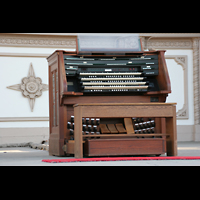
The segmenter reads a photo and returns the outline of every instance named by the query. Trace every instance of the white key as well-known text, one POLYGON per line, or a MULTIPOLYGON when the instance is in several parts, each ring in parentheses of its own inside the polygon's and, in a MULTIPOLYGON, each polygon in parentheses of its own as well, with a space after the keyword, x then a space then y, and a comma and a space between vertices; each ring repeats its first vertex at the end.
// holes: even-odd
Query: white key
POLYGON ((92 89, 96 90, 100 89, 104 90, 109 89, 146 89, 149 87, 147 86, 113 86, 115 87, 109 86, 102 87, 100 86, 91 86, 93 87, 89 86, 84 86, 84 89, 91 90, 92 89))

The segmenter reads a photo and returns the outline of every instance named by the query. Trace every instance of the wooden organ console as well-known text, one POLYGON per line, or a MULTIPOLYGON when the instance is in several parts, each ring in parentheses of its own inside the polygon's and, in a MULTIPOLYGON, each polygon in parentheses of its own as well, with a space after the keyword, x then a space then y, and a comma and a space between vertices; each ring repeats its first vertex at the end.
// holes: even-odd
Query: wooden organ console
MULTIPOLYGON (((112 104, 153 103, 165 103, 166 98, 171 91, 170 81, 164 55, 165 51, 142 51, 142 47, 140 51, 128 52, 121 52, 111 51, 107 52, 85 51, 80 51, 77 41, 77 51, 67 51, 57 50, 47 58, 49 67, 49 95, 50 127, 49 150, 49 155, 62 156, 67 156, 75 153, 75 144, 74 130, 76 125, 74 122, 74 105, 79 104, 99 104, 103 103, 112 104)), ((155 135, 158 133, 164 133, 166 124, 164 118, 146 117, 138 117, 133 114, 131 117, 119 118, 87 117, 82 118, 83 149, 84 155, 89 156, 91 141, 116 140, 124 140, 124 138, 128 141, 126 135, 135 135, 130 140, 141 141, 141 151, 133 155, 146 155, 150 153, 145 147, 149 141, 155 141, 162 137, 162 151, 156 151, 152 154, 158 155, 166 152, 166 144, 167 139, 166 135, 155 135)), ((126 155, 132 155, 131 149, 126 155)), ((99 153, 90 155, 103 155, 99 153)), ((107 155, 117 155, 115 154, 104 154, 107 155)), ((174 155, 177 153, 171 153, 174 155)))

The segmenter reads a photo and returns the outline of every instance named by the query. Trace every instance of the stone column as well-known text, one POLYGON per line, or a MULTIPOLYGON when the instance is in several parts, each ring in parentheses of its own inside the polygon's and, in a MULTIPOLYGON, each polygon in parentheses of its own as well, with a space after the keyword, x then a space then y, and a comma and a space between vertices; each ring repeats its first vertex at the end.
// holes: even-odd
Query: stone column
POLYGON ((200 58, 199 60, 200 54, 199 56, 200 51, 199 50, 200 38, 193 38, 193 82, 194 100, 194 125, 199 125, 200 123, 200 95, 199 97, 200 93, 200 73, 199 75, 200 71, 199 69, 200 65, 200 58))

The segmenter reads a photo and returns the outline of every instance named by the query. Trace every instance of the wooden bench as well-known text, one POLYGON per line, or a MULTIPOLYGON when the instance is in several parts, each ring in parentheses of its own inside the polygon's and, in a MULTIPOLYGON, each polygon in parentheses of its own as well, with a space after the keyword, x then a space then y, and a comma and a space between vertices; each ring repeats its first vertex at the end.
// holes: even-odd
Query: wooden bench
POLYGON ((161 120, 161 132, 153 134, 103 134, 95 136, 91 136, 94 138, 97 137, 101 139, 96 139, 85 141, 88 143, 87 148, 89 148, 95 145, 98 147, 104 145, 105 147, 98 151, 97 149, 88 153, 89 156, 120 155, 141 155, 142 153, 147 154, 160 154, 166 152, 168 156, 177 156, 177 141, 176 118, 176 103, 103 103, 95 104, 97 103, 89 104, 86 103, 82 104, 78 104, 74 105, 74 118, 75 128, 74 132, 75 140, 74 150, 75 154, 75 158, 83 158, 83 139, 88 136, 82 134, 82 118, 86 117, 91 118, 125 118, 139 117, 160 118, 161 120), (114 151, 111 151, 108 145, 115 145, 113 144, 119 145, 119 148, 116 146, 113 147, 114 151), (161 138, 145 138, 145 137, 149 136, 161 136, 161 138), (139 136, 143 136, 144 138, 138 139, 139 136), (145 151, 141 151, 144 147, 145 151), (117 153, 116 149, 120 149, 117 153), (130 148, 130 151, 127 150, 130 148))

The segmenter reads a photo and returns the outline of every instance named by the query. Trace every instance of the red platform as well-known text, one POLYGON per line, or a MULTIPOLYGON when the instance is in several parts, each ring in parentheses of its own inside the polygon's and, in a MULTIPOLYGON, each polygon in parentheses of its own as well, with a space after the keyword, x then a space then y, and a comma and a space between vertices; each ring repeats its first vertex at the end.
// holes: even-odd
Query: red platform
POLYGON ((59 163, 76 162, 91 162, 108 161, 129 161, 146 160, 200 160, 200 156, 171 156, 167 157, 107 157, 91 158, 71 159, 48 159, 42 160, 42 162, 55 163, 59 163))

